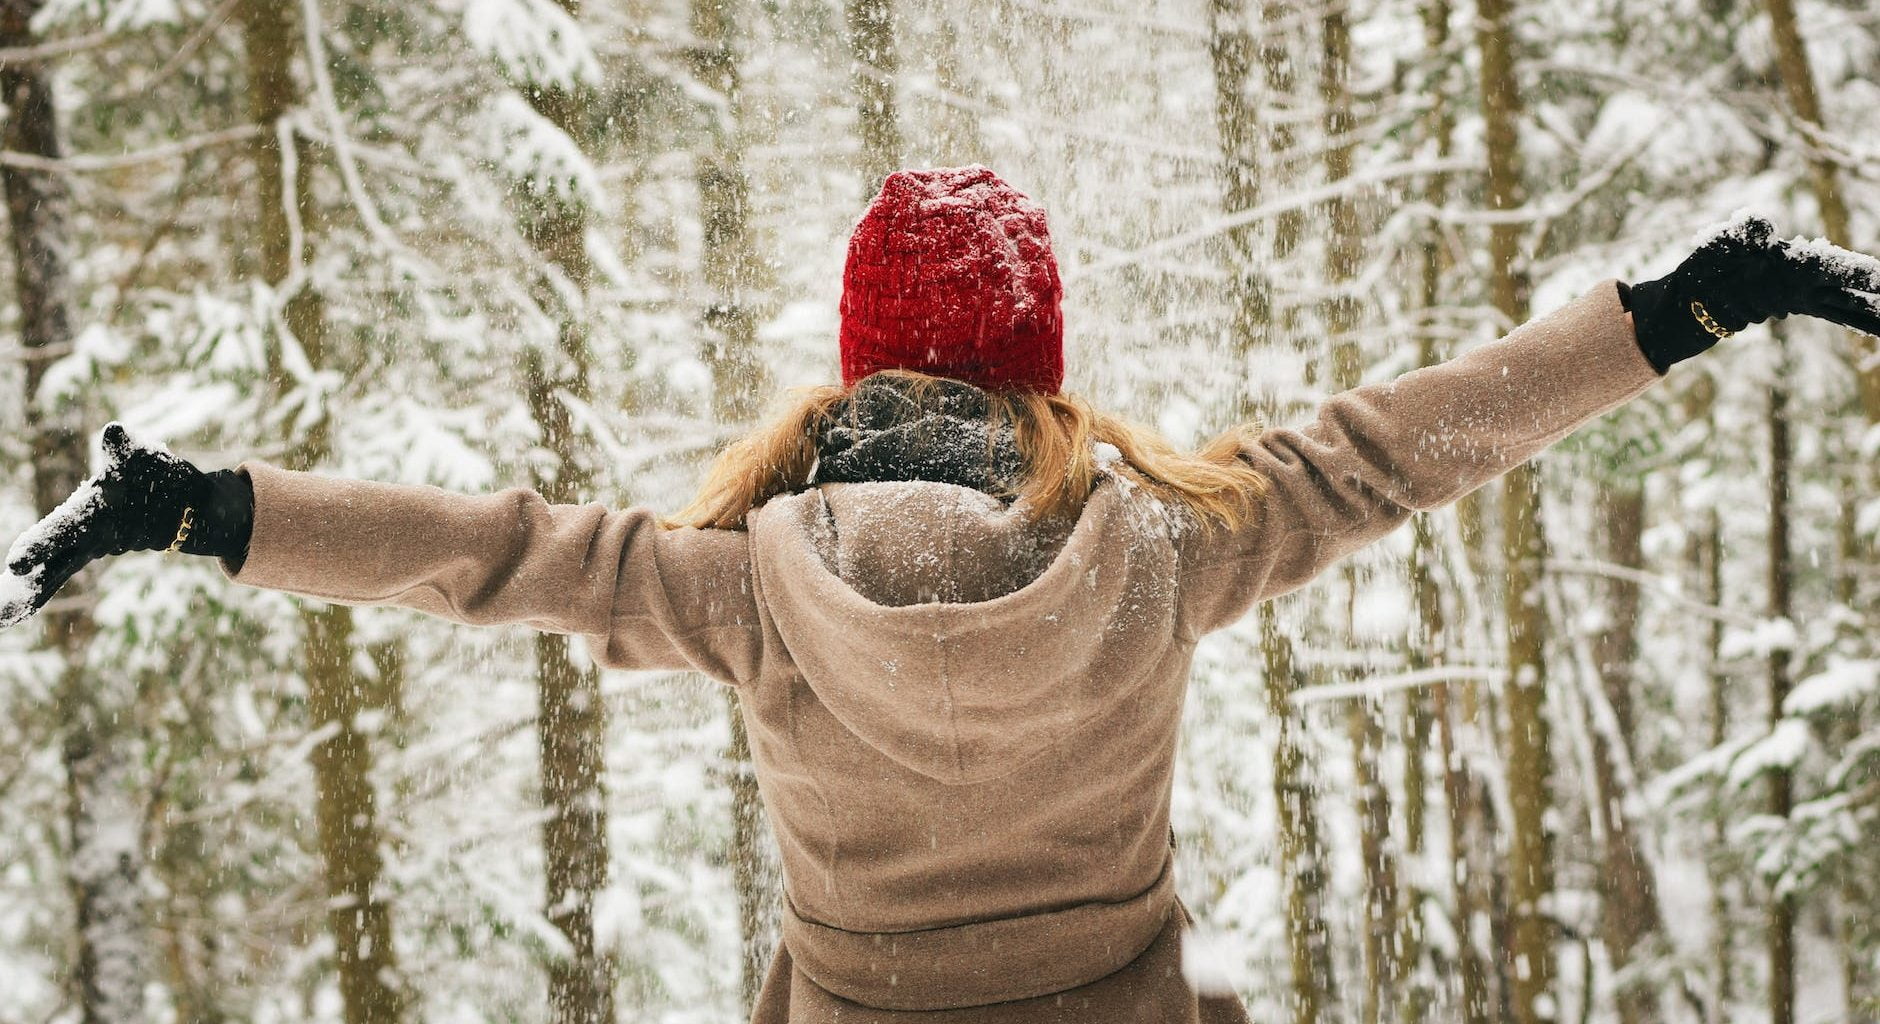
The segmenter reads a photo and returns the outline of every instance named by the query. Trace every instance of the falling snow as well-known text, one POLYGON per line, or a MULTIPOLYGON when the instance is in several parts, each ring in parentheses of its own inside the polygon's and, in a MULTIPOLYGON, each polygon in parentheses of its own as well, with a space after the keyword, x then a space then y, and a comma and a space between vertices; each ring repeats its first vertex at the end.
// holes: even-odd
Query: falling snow
MULTIPOLYGON (((52 86, 59 152, 19 154, 31 133, 9 133, 10 249, 0 367, 0 534, 13 560, 81 528, 101 494, 87 482, 49 514, 36 481, 81 478, 95 430, 115 417, 209 469, 253 460, 449 490, 551 489, 569 502, 680 511, 715 453, 799 392, 835 381, 846 238, 886 166, 990 166, 1046 209, 1064 283, 1066 392, 1197 447, 1238 423, 1303 424, 1344 378, 1379 382, 1476 347, 1602 283, 1658 277, 1707 240, 1750 238, 1749 216, 1880 313, 1878 23, 1856 2, 1798 6, 1824 126, 1791 117, 1767 12, 1718 21, 1700 4, 1518 3, 1521 186, 1512 211, 1491 210, 1475 4, 1152 0, 647 0, 288 0, 45 0, 27 33, 0 43, 52 86), (1498 308, 1491 227, 1512 227, 1522 310, 1498 308), (1351 24, 1347 113, 1324 55, 1339 11, 1351 24), (887 11, 891 48, 849 41, 866 11, 887 11), (1828 156, 1846 221, 1816 199, 1815 156, 1828 156), (287 13, 272 41, 245 33, 252 11, 287 13)), ((1535 962, 1508 958, 1515 809, 1540 792, 1553 839, 1553 982, 1540 1001, 1562 1021, 1767 1019, 1769 888, 1796 896, 1798 1020, 1858 1020, 1878 1000, 1873 785, 1880 686, 1875 459, 1880 453, 1872 348, 1805 316, 1740 333, 1541 457, 1541 546, 1510 553, 1504 487, 1417 516, 1308 584, 1202 639, 1171 623, 1169 656, 1194 651, 1170 773, 1074 761, 1081 739, 1031 735, 1011 759, 1062 742, 1080 779, 1132 772, 1167 791, 1177 890, 1194 918, 1180 972, 1196 992, 1239 995, 1257 1020, 1297 1019, 1309 988, 1322 1020, 1463 1019, 1464 963, 1480 968, 1493 1007, 1535 962), (1513 714, 1538 699, 1551 775, 1523 778, 1513 714), (1540 664, 1512 669, 1509 609, 1541 609, 1540 664), (1632 829, 1650 898, 1616 887, 1614 827, 1632 829), (1789 576, 1771 580, 1772 511, 1787 525, 1789 576), (1528 593, 1507 594, 1511 554, 1540 573, 1528 593), (1653 1013, 1621 1012, 1625 979, 1652 993, 1653 1013), (1617 924, 1650 924, 1625 965, 1617 924)), ((620 1020, 714 1024, 745 1018, 743 958, 774 948, 776 858, 749 763, 735 761, 726 693, 693 671, 604 671, 604 638, 574 638, 566 654, 600 758, 567 807, 596 821, 591 887, 547 896, 543 659, 555 648, 522 626, 476 631, 377 606, 322 618, 319 603, 229 584, 211 560, 150 554, 110 560, 72 610, 87 624, 63 649, 55 620, 30 619, 36 575, 1 577, 0 629, 0 817, 22 826, 0 831, 0 987, 10 1019, 345 1021, 321 842, 328 755, 357 737, 364 851, 375 853, 407 1021, 547 1021, 545 965, 578 951, 556 914, 592 896, 593 942, 620 1020), (308 631, 341 637, 335 691, 315 690, 308 631), (97 961, 95 992, 77 984, 80 948, 97 961), (335 698, 349 729, 313 714, 335 698)), ((820 564, 867 599, 967 621, 1050 572, 1067 536, 1025 531, 997 499, 939 485, 890 495, 830 489, 832 512, 803 528, 820 564)), ((898 650, 856 660, 882 700, 943 741, 957 668, 898 650)), ((1111 556, 1156 557, 1200 527, 1148 501, 1119 448, 1095 443, 1089 457, 1139 520, 1111 556)), ((1078 639, 1010 654, 1012 678, 1064 700, 1055 652, 1090 649, 1102 624, 1046 608, 1035 626, 1078 639)), ((844 815, 900 815, 831 785, 825 841, 840 854, 844 815)), ((1120 827, 1100 812, 1038 848, 1089 848, 1120 827)), ((1304 532, 1278 565, 1234 563, 1248 573, 1286 572, 1339 542, 1304 532)), ((1433 429, 1405 474, 1451 457, 1468 423, 1433 429)), ((930 894, 942 918, 987 888, 963 870, 930 894)), ((780 584, 744 572, 710 580, 728 607, 780 584)), ((1129 592, 1104 614, 1138 624, 1169 594, 1129 592)), ((951 837, 1028 819, 1025 791, 951 837)), ((910 722, 881 715, 881 744, 912 743, 910 722)), ((1066 578, 1100 587, 1114 563, 1098 558, 1066 578)), ((1096 666, 1097 700, 1137 700, 1096 666)), ((1209 581, 1180 563, 1169 586, 1190 594, 1209 581)))

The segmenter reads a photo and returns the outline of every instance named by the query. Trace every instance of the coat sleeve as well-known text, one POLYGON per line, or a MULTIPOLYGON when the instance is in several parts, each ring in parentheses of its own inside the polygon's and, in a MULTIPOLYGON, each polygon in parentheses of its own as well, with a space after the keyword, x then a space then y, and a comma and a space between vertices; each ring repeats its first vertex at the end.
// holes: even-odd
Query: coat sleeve
POLYGON ((517 488, 482 496, 461 495, 435 488, 332 478, 249 461, 242 466, 254 485, 254 526, 246 560, 230 578, 241 583, 352 605, 396 605, 474 626, 519 623, 547 632, 584 635, 601 665, 631 669, 694 669, 734 685, 750 679, 756 671, 762 634, 752 591, 748 542, 743 532, 661 528, 655 515, 642 507, 611 511, 598 505, 551 505, 535 492, 517 488))
POLYGON ((1606 281, 1559 310, 1444 363, 1337 394, 1324 402, 1314 421, 1300 429, 1265 429, 1241 453, 1271 484, 1253 523, 1238 530, 1191 531, 1182 542, 1182 622, 1192 637, 1229 625, 1257 603, 1301 587, 1337 560, 1394 530, 1414 512, 1447 505, 1528 459, 1593 418, 1635 397, 1661 378, 1639 349, 1615 281, 1606 281))

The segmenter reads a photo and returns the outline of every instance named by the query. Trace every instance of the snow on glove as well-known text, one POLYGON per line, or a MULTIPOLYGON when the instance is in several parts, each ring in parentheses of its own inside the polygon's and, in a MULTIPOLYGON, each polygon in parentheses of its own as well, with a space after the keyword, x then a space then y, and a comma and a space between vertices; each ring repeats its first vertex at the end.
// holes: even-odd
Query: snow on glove
POLYGON ((84 481, 59 507, 19 538, 6 555, 6 572, 0 575, 0 629, 18 623, 43 606, 70 578, 94 560, 135 550, 165 550, 221 557, 236 565, 245 559, 253 518, 253 487, 244 474, 225 470, 206 474, 163 448, 134 441, 120 424, 111 423, 102 432, 104 471, 84 481))
POLYGON ((1880 337, 1880 260, 1821 241, 1775 240, 1773 224, 1763 218, 1743 214, 1708 236, 1672 273, 1661 279, 1620 287, 1622 302, 1632 313, 1641 350, 1662 375, 1672 364, 1705 351, 1721 339, 1751 324, 1795 314, 1813 316, 1880 337))

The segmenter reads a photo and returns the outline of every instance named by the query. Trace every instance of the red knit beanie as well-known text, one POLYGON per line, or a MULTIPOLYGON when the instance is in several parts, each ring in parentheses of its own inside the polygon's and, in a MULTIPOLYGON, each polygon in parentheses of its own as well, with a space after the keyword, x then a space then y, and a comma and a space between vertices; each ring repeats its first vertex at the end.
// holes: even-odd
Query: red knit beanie
POLYGON ((985 167, 973 167, 893 173, 862 217, 849 244, 842 299, 840 344, 843 382, 848 385, 883 369, 907 369, 969 382, 990 389, 1021 389, 1055 395, 1063 378, 1061 284, 1043 209, 985 167))

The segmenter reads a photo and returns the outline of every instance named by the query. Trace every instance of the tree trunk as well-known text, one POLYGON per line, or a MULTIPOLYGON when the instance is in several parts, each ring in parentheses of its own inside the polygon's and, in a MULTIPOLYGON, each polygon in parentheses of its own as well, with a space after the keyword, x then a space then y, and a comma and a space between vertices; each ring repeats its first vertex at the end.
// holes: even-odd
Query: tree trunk
MULTIPOLYGON (((544 807, 545 914, 570 944, 568 954, 548 964, 550 1015, 555 1024, 603 1024, 614 1020, 612 960, 598 947, 593 920, 594 898, 607 882, 609 863, 604 758, 605 714, 596 667, 576 664, 567 636, 544 634, 536 636, 541 788, 544 807)), ((557 324, 556 345, 550 352, 531 347, 522 359, 529 407, 553 464, 535 468, 531 485, 552 504, 589 500, 594 477, 563 396, 586 402, 590 397, 590 353, 585 300, 592 272, 585 244, 590 213, 579 199, 529 191, 516 197, 521 232, 545 264, 532 292, 537 303, 557 324)), ((532 83, 524 92, 535 111, 585 151, 592 145, 583 90, 554 83, 532 83)), ((579 15, 579 0, 555 0, 571 17, 579 15)))
MULTIPOLYGON (((1602 937, 1616 974, 1623 974, 1661 928, 1654 871, 1626 806, 1634 797, 1621 782, 1618 764, 1629 760, 1634 741, 1633 687, 1638 648, 1639 588, 1630 580, 1610 580, 1606 582, 1608 625, 1597 640, 1597 660, 1606 700, 1614 714, 1617 736, 1602 728, 1593 729, 1595 784, 1604 843, 1600 880, 1602 937)), ((1643 570, 1644 493, 1636 483, 1605 483, 1602 487, 1603 520, 1607 531, 1608 562, 1633 570, 1643 570)), ((1621 1024, 1648 1024, 1659 1019, 1658 1000, 1653 987, 1634 978, 1622 978, 1616 986, 1616 1006, 1621 1024)))
POLYGON ((1351 741, 1364 889, 1361 941, 1365 979, 1359 1018, 1365 1024, 1374 1024, 1391 1019, 1401 977, 1397 946, 1400 930, 1396 860, 1390 846, 1391 802, 1380 767, 1386 737, 1379 717, 1383 711, 1372 700, 1351 699, 1347 711, 1347 730, 1351 741))
MULTIPOLYGON (((1547 826, 1551 764, 1549 727, 1545 711, 1546 679, 1544 651, 1547 624, 1540 594, 1544 547, 1538 470, 1530 463, 1513 469, 1504 480, 1502 520, 1506 579, 1504 595, 1507 663, 1511 681, 1507 692, 1509 789, 1512 807, 1510 862, 1513 933, 1511 946, 1512 1010, 1518 1024, 1553 1020, 1559 1004, 1555 986, 1552 842, 1547 826)), ((1521 110, 1511 0, 1478 0, 1477 28, 1487 161, 1487 200, 1491 211, 1517 211, 1525 200, 1518 125, 1521 110)), ((1519 262, 1520 223, 1508 222, 1490 226, 1492 302, 1510 326, 1528 320, 1528 283, 1519 262)))
POLYGON ((309 717, 314 729, 333 729, 331 737, 315 746, 309 756, 315 779, 316 822, 327 885, 327 919, 335 941, 336 962, 347 1024, 387 1024, 399 1018, 403 1001, 394 981, 395 957, 391 945, 390 909, 378 889, 383 873, 369 738, 355 725, 358 714, 366 709, 352 664, 352 617, 343 609, 303 609, 309 717))
POLYGON ((714 373, 713 412, 720 425, 744 424, 755 418, 769 385, 758 351, 752 293, 759 282, 762 264, 755 251, 749 225, 749 182, 746 174, 742 128, 741 75, 736 44, 737 15, 744 10, 737 0, 692 0, 691 25, 696 45, 691 58, 695 77, 723 98, 725 105, 717 115, 696 164, 703 235, 702 274, 709 295, 703 317, 708 339, 707 361, 714 373))
POLYGON ((606 885, 608 867, 603 751, 605 716, 595 669, 574 664, 567 637, 543 633, 536 637, 541 794, 546 812, 543 835, 546 875, 546 916, 571 944, 569 954, 548 964, 550 1016, 558 1024, 602 1024, 613 1021, 613 961, 597 947, 593 916, 594 895, 606 885))
MULTIPOLYGON (((1424 869, 1419 867, 1428 855, 1428 797, 1431 784, 1429 766, 1430 749, 1434 740, 1433 696, 1428 689, 1416 688, 1406 695, 1403 721, 1404 823, 1403 860, 1414 869, 1405 873, 1397 941, 1403 981, 1396 993, 1398 1019, 1405 1024, 1423 1024, 1435 999, 1431 981, 1441 975, 1424 965, 1427 941, 1424 914, 1438 901, 1435 893, 1422 883, 1424 869)), ((1407 665, 1413 671, 1427 671, 1443 663, 1444 621, 1433 567, 1436 556, 1427 516, 1414 517, 1412 547, 1407 567, 1417 622, 1407 653, 1407 665)))
MULTIPOLYGON (((1268 706, 1277 726, 1273 765, 1273 787, 1279 824, 1279 867, 1286 886, 1285 907, 1292 982, 1292 1020, 1297 1024, 1315 1024, 1329 1013, 1334 985, 1325 909, 1326 867, 1301 713, 1290 697, 1298 685, 1290 638, 1280 631, 1270 603, 1256 610, 1268 706)), ((1211 0, 1210 56, 1216 93, 1216 127, 1223 158, 1223 210, 1230 214, 1254 208, 1259 202, 1261 127, 1253 92, 1256 55, 1244 0, 1211 0)), ((1254 227, 1245 224, 1226 233, 1232 336, 1240 350, 1237 365, 1244 366, 1263 338, 1271 344, 1271 293, 1254 227)), ((1233 415, 1244 420, 1257 412, 1245 389, 1238 395, 1233 415)), ((1290 249, 1293 239, 1283 229, 1274 242, 1290 249)))
POLYGON ((1268 707, 1277 728, 1273 758, 1273 787, 1278 817, 1281 873, 1286 882, 1285 905, 1290 966, 1293 980, 1292 1024, 1315 1024, 1322 1019, 1337 1019, 1333 1001, 1336 988, 1325 905, 1330 881, 1310 762, 1304 735, 1305 723, 1298 707, 1291 699, 1299 684, 1291 640, 1280 630, 1270 602, 1257 611, 1268 707))
MULTIPOLYGON (((1827 131, 1810 59, 1799 26, 1793 0, 1763 0, 1770 20, 1778 71, 1793 114, 1807 143, 1809 184, 1816 199, 1822 227, 1828 240, 1843 246, 1854 245, 1848 207, 1839 185, 1839 168, 1825 147, 1807 135, 1827 131)), ((1847 457, 1841 472, 1843 493, 1837 527, 1838 557, 1835 600, 1871 618, 1873 610, 1858 586, 1862 567, 1871 563, 1875 552, 1857 527, 1859 509, 1874 488, 1875 477, 1869 461, 1856 452, 1847 457)), ((1861 331, 1847 331, 1856 377, 1858 402, 1867 425, 1880 424, 1880 342, 1861 331)), ((1862 731, 1863 723, 1858 719, 1833 722, 1829 744, 1841 748, 1862 731)), ((1842 906, 1859 906, 1859 898, 1844 892, 1842 906)), ((1847 990, 1852 1003, 1856 972, 1849 971, 1847 990)), ((1838 916, 1848 912, 1841 907, 1829 907, 1828 913, 1838 916)), ((1794 907, 1784 912, 1793 917, 1794 907)))
MULTIPOLYGON (((1287 109, 1296 99, 1296 79, 1294 53, 1287 26, 1299 16, 1294 0, 1265 0, 1261 7, 1263 32, 1258 51, 1266 88, 1262 102, 1273 105, 1273 114, 1264 127, 1264 147, 1267 167, 1277 170, 1276 179, 1283 181, 1293 177, 1287 162, 1294 158, 1295 136, 1287 109)), ((1275 261, 1284 260, 1294 252, 1305 230, 1304 209, 1288 209, 1274 219, 1272 250, 1275 261)), ((1276 341, 1290 341, 1290 324, 1282 317, 1276 325, 1286 329, 1276 341)))
MULTIPOLYGON (((713 372, 713 417, 720 426, 748 425, 754 418, 767 387, 767 376, 758 352, 752 294, 761 265, 755 251, 748 222, 749 184, 744 165, 740 67, 736 44, 737 24, 745 9, 734 0, 692 0, 691 25, 696 47, 692 54, 693 75, 725 100, 696 163, 704 241, 701 267, 707 294, 703 316, 708 348, 706 359, 713 372)), ((778 941, 780 897, 777 861, 771 850, 748 737, 736 692, 724 689, 732 737, 725 754, 732 809, 732 839, 729 853, 737 896, 742 942, 740 993, 745 1013, 753 1006, 778 941)))
MULTIPOLYGON (((1734 984, 1733 939, 1726 888, 1730 883, 1723 864, 1730 851, 1727 806, 1733 787, 1720 778, 1713 786, 1703 814, 1708 848, 1705 865, 1711 932, 1711 989, 1704 1019, 1709 1024, 1722 1024, 1734 984)), ((1689 589, 1706 607, 1717 608, 1723 603, 1721 517, 1714 498, 1688 535, 1684 555, 1689 589)), ((1730 678, 1722 669, 1720 653, 1725 627, 1717 616, 1710 616, 1701 628, 1697 653, 1708 685, 1708 747, 1719 748, 1728 740, 1730 678)), ((1685 420, 1705 424, 1704 442, 1714 445, 1717 433, 1715 381, 1699 374, 1680 397, 1685 420)))
MULTIPOLYGON (((1209 50, 1215 95, 1215 121, 1222 158, 1222 209, 1228 215, 1257 207, 1260 195, 1260 147, 1262 142, 1254 77, 1254 45, 1243 0, 1211 0, 1209 50)), ((1247 355, 1257 349, 1271 322, 1271 285, 1261 256, 1256 226, 1244 223, 1226 232, 1230 334, 1241 358, 1235 365, 1245 367, 1247 355)), ((1242 388, 1232 415, 1239 421, 1256 412, 1242 388)))
MULTIPOLYGON (((391 913, 382 891, 381 837, 369 739, 356 725, 369 688, 353 669, 351 612, 347 607, 309 604, 301 607, 310 728, 331 734, 312 751, 319 845, 327 893, 327 922, 335 943, 336 968, 347 1024, 389 1024, 401 1018, 404 1004, 391 937, 391 913)), ((318 225, 309 192, 311 166, 297 139, 284 151, 274 128, 296 103, 298 91, 291 72, 297 50, 290 4, 248 0, 242 14, 250 118, 264 130, 253 145, 263 277, 270 286, 283 287, 309 256, 294 252, 290 205, 297 214, 309 245, 318 225)), ((325 302, 308 284, 301 283, 285 305, 284 320, 311 364, 318 369, 327 363, 325 302)), ((311 468, 329 456, 328 425, 323 419, 294 439, 286 461, 294 468, 311 468)), ((279 380, 278 357, 270 352, 270 369, 279 380)))
MULTIPOLYGON (((1491 988, 1491 978, 1477 930, 1478 923, 1489 919, 1490 902, 1486 890, 1491 869, 1487 864, 1488 838, 1474 781, 1470 776, 1456 738, 1458 718, 1467 724, 1466 709, 1452 706, 1452 690, 1449 684, 1437 684, 1430 692, 1439 748, 1444 763, 1443 786, 1451 824, 1450 876, 1453 882, 1459 953, 1460 1020, 1467 1024, 1486 1024, 1498 1018, 1495 1009, 1499 1004, 1491 988)), ((1472 688, 1472 684, 1462 683, 1461 688, 1472 688)))
MULTIPOLYGON (((136 790, 139 758, 124 727, 131 688, 87 672, 84 654, 96 629, 87 610, 51 610, 44 616, 45 642, 63 658, 57 694, 68 835, 66 872, 76 930, 71 977, 82 1024, 111 1024, 144 1020, 143 988, 151 973, 147 954, 152 942, 143 898, 148 867, 139 835, 144 810, 136 790)), ((50 513, 86 477, 87 459, 79 406, 68 402, 49 409, 34 399, 55 353, 73 342, 67 187, 59 174, 8 166, 0 169, 8 213, 20 342, 26 353, 23 404, 30 449, 34 506, 40 514, 50 513)), ((0 88, 6 105, 5 150, 53 160, 62 157, 51 69, 41 62, 0 63, 0 88)), ((0 48, 27 47, 37 42, 29 22, 41 5, 37 0, 5 0, 0 3, 0 48)), ((88 574, 82 574, 63 589, 61 601, 83 601, 88 574)))
MULTIPOLYGON (((1767 616, 1772 620, 1792 620, 1790 513, 1790 483, 1792 454, 1786 377, 1787 349, 1785 334, 1779 327, 1773 331, 1780 349, 1777 372, 1768 395, 1770 478, 1770 505, 1767 554, 1768 588, 1767 616)), ((1772 894, 1766 925, 1766 940, 1770 974, 1769 1009, 1771 1024, 1795 1024, 1795 964, 1796 897, 1779 890, 1772 894)), ((1790 650, 1781 647, 1770 652, 1767 665, 1770 725, 1774 726, 1782 718, 1782 707, 1790 688, 1790 650)), ((1773 769, 1768 776, 1768 814, 1786 820, 1792 809, 1792 777, 1787 769, 1773 769)))
POLYGON ((845 0, 853 86, 857 96, 865 199, 871 199, 886 177, 899 168, 904 150, 896 98, 898 66, 893 0, 845 0))

